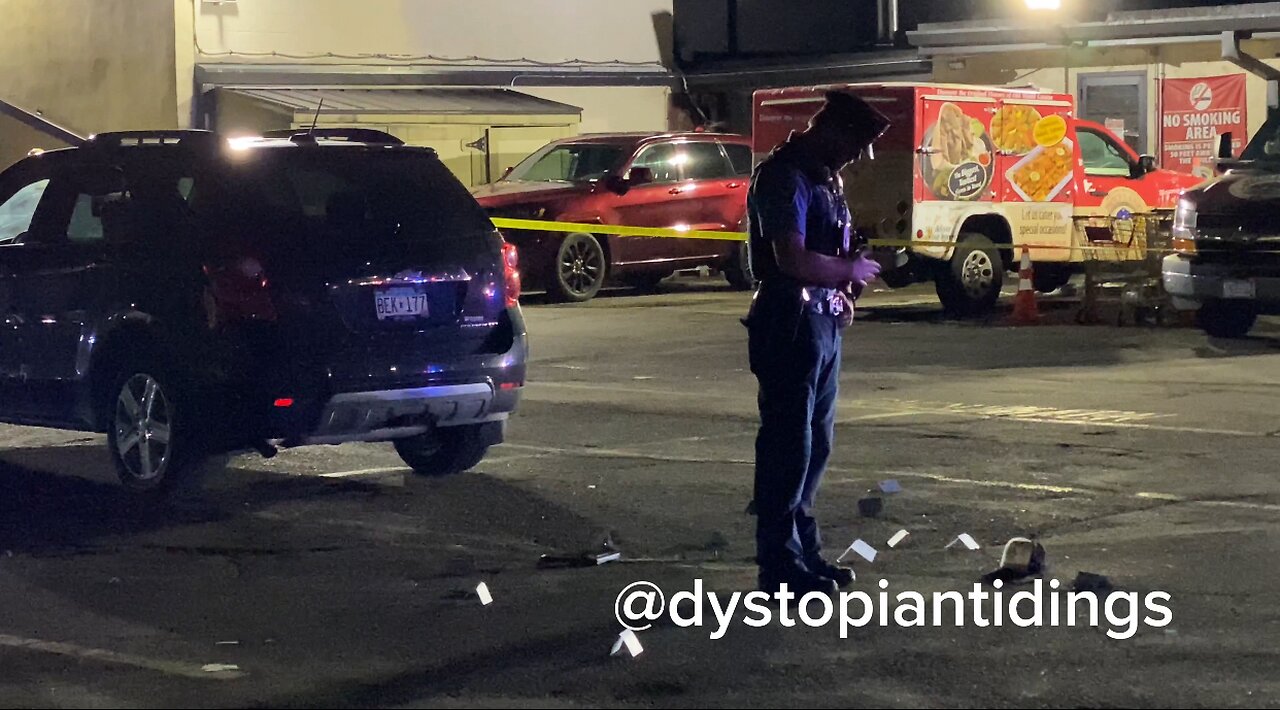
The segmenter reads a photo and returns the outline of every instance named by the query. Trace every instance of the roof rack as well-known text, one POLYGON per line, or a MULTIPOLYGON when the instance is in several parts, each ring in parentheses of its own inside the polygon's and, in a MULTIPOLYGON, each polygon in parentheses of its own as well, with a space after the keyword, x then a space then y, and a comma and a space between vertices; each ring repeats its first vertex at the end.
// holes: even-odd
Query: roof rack
POLYGON ((163 130, 150 130, 110 132, 92 135, 86 143, 86 147, 131 147, 188 144, 194 143, 205 144, 212 144, 216 142, 216 134, 210 131, 202 130, 165 129, 163 130))
POLYGON ((345 141, 371 144, 401 146, 405 145, 403 140, 389 133, 375 129, 361 128, 317 128, 315 129, 287 129, 268 131, 263 134, 263 138, 286 138, 296 143, 312 142, 319 139, 345 141))

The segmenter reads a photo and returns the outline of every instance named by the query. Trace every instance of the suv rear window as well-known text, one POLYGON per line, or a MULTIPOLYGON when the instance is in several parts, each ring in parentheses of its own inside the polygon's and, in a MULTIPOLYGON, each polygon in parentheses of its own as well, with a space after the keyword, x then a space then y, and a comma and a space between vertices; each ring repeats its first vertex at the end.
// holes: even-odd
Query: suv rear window
POLYGON ((269 222, 323 226, 368 239, 390 239, 414 241, 439 241, 467 237, 493 230, 491 222, 463 185, 437 158, 424 152, 344 147, 262 149, 248 153, 242 160, 230 162, 218 183, 227 192, 219 202, 254 219, 269 222))

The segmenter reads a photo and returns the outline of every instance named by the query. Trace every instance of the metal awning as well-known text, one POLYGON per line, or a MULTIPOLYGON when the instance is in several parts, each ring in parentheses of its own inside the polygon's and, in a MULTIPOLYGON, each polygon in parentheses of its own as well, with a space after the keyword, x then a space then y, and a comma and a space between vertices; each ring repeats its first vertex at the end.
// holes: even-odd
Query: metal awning
POLYGON ((925 56, 947 55, 1036 50, 1076 45, 1099 46, 1141 43, 1216 42, 1223 32, 1250 33, 1260 37, 1265 33, 1280 32, 1280 2, 1261 2, 1241 5, 1143 11, 1114 12, 1101 21, 1054 23, 1030 13, 1016 20, 923 24, 917 30, 907 33, 909 41, 925 56))
POLYGON ((0 99, 0 116, 5 116, 15 120, 38 132, 42 133, 69 145, 79 145, 85 141, 84 137, 70 130, 51 121, 39 114, 31 112, 0 99))
POLYGON ((526 63, 502 64, 417 64, 376 65, 309 63, 246 63, 202 62, 195 65, 195 79, 201 93, 218 88, 262 88, 306 86, 321 88, 366 87, 408 87, 413 88, 454 86, 485 87, 550 86, 671 86, 675 77, 660 64, 624 65, 561 65, 549 66, 526 63))
POLYGON ((377 114, 458 115, 581 115, 582 108, 502 88, 343 89, 281 88, 221 89, 226 92, 244 97, 289 113, 303 112, 311 114, 319 110, 320 115, 371 113, 377 114))

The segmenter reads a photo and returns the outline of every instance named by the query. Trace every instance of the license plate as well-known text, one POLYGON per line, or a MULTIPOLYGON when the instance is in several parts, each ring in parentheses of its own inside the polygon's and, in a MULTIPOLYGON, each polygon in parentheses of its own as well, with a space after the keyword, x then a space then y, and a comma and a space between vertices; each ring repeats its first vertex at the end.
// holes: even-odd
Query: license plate
POLYGON ((375 291, 375 309, 378 320, 384 320, 390 318, 428 318, 428 303, 426 295, 411 289, 390 289, 375 291))
POLYGON ((1248 280, 1228 280, 1223 282, 1223 297, 1230 299, 1252 299, 1256 297, 1256 286, 1255 282, 1248 280))

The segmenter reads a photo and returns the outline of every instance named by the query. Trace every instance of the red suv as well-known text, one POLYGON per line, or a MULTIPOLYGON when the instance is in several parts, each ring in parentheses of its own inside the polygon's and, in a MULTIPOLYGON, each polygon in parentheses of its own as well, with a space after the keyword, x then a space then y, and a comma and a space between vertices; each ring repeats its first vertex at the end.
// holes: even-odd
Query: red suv
MULTIPOLYGON (((692 230, 745 231, 746 199, 753 159, 748 137, 735 135, 704 133, 673 134, 604 134, 583 136, 552 142, 521 162, 495 183, 475 188, 472 193, 492 217, 516 218, 692 230)), ((544 288, 557 299, 579 302, 591 299, 608 280, 649 288, 676 270, 706 266, 722 270, 731 284, 744 289, 752 285, 744 241, 606 236, 579 232, 560 233, 504 230, 506 238, 518 248, 526 288, 544 288)))

